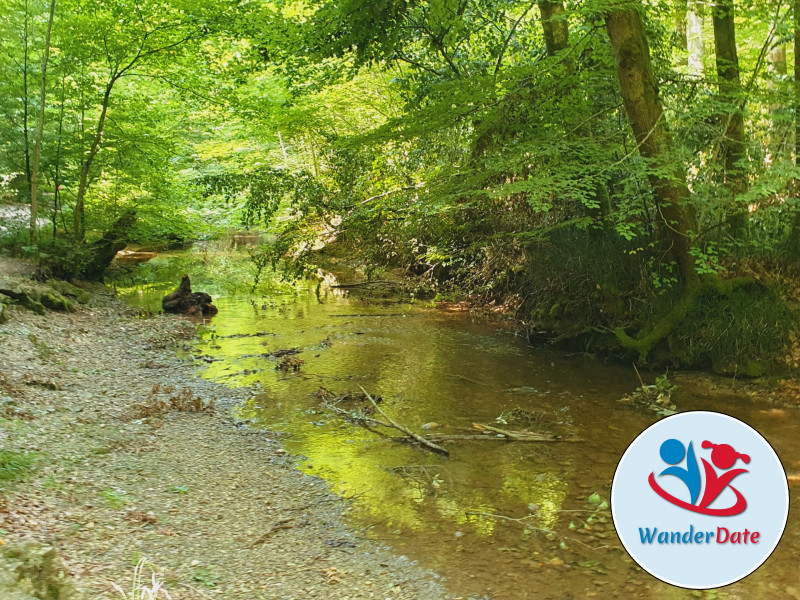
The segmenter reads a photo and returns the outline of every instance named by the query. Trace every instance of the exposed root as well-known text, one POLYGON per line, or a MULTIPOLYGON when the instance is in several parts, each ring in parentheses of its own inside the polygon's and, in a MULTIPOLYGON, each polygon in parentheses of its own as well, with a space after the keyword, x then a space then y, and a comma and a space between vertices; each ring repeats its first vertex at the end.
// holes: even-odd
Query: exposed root
POLYGON ((641 361, 646 362, 648 356, 655 346, 672 333, 676 328, 689 314, 699 300, 705 295, 711 293, 727 296, 739 288, 752 285, 760 287, 765 287, 762 283, 755 279, 748 277, 742 277, 730 279, 722 279, 718 277, 709 277, 704 279, 691 282, 686 288, 680 298, 666 314, 648 331, 644 330, 635 338, 628 335, 621 326, 613 330, 618 340, 623 347, 637 352, 641 361))

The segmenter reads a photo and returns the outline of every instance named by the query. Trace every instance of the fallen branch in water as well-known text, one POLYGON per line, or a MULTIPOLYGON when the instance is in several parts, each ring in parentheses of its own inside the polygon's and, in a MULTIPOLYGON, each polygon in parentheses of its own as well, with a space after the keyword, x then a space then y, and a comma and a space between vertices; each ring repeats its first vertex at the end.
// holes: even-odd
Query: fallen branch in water
POLYGON ((372 285, 387 285, 400 286, 404 284, 398 282, 394 282, 385 280, 376 280, 372 281, 360 282, 355 283, 339 284, 329 286, 334 289, 345 289, 354 288, 372 285))
MULTIPOLYGON (((521 523, 525 523, 527 527, 526 520, 539 517, 533 514, 526 515, 525 517, 516 518, 500 514, 471 510, 464 511, 466 516, 480 516, 503 520, 511 521, 521 523)), ((532 528, 539 531, 543 531, 549 533, 554 532, 550 529, 544 528, 532 528)))
POLYGON ((363 387, 359 386, 363 393, 363 397, 349 393, 337 398, 326 389, 321 387, 317 394, 325 407, 345 419, 361 426, 380 435, 387 435, 373 428, 376 426, 399 430, 406 436, 402 438, 387 438, 396 441, 411 441, 417 443, 434 452, 448 456, 449 452, 445 449, 396 422, 378 407, 376 400, 365 391, 363 387), (339 402, 347 399, 368 400, 372 406, 373 410, 377 412, 387 420, 378 419, 364 410, 347 410, 338 406, 339 402))
POLYGON ((380 397, 376 400, 365 391, 360 385, 363 395, 349 392, 340 396, 336 396, 326 388, 321 388, 317 393, 324 407, 342 418, 365 428, 393 442, 410 442, 419 444, 437 453, 449 455, 446 449, 437 444, 450 441, 504 441, 549 443, 582 442, 580 437, 564 437, 549 433, 500 429, 491 425, 473 423, 473 427, 482 433, 429 434, 420 435, 393 420, 378 405, 380 397), (368 401, 372 408, 350 409, 342 408, 339 403, 346 400, 363 402, 368 401), (375 427, 398 430, 405 435, 401 437, 388 435, 375 427), (374 416, 372 412, 377 412, 383 419, 374 416))
MULTIPOLYGON (((553 443, 575 443, 584 441, 575 437, 565 438, 552 434, 539 433, 523 431, 518 431, 514 432, 508 432, 510 436, 503 434, 494 435, 480 434, 429 434, 424 436, 426 440, 434 442, 461 441, 500 441, 505 442, 509 441, 526 442, 553 443)), ((402 441, 406 438, 388 438, 394 441, 402 441)))
POLYGON ((390 427, 392 427, 402 432, 417 442, 433 451, 449 457, 449 452, 442 447, 428 440, 422 436, 397 423, 380 408, 375 401, 363 387, 359 386, 362 391, 378 413, 384 417, 388 422, 390 427))
MULTIPOLYGON (((515 441, 542 442, 576 442, 583 441, 579 438, 563 438, 554 434, 525 431, 511 431, 484 424, 473 423, 473 427, 478 430, 492 432, 504 437, 506 439, 515 441)), ((498 439, 504 439, 500 437, 484 436, 473 436, 477 438, 498 439)))

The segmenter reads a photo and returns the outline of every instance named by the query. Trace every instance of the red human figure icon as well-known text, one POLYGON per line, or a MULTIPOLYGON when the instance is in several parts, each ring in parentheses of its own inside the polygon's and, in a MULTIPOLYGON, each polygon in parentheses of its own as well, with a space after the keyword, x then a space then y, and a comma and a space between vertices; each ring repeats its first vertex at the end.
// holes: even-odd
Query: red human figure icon
MULTIPOLYGON (((718 476, 715 470, 705 459, 701 459, 704 467, 706 484, 704 494, 699 506, 704 508, 711 504, 730 483, 736 476, 749 471, 740 468, 725 472, 718 476)), ((750 461, 749 455, 736 452, 729 444, 714 444, 707 440, 702 442, 701 447, 705 449, 712 448, 711 459, 714 465, 720 469, 730 469, 739 458, 747 465, 750 461)), ((733 508, 741 508, 732 514, 737 514, 743 511, 746 506, 746 501, 737 489, 730 486, 732 491, 736 494, 737 502, 733 508)))

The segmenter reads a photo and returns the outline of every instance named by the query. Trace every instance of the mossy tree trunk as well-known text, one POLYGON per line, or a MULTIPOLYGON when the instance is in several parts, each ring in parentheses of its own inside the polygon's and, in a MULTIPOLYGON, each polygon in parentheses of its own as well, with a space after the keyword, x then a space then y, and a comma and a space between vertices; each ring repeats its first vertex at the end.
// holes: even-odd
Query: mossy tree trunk
POLYGON ((662 235, 666 238, 671 254, 679 266, 684 283, 688 284, 697 278, 693 257, 690 253, 691 237, 697 230, 695 210, 689 200, 690 195, 683 166, 674 156, 673 143, 666 124, 652 67, 651 57, 640 14, 629 6, 612 10, 606 17, 606 27, 614 51, 622 98, 640 153, 649 163, 648 178, 654 194, 658 214, 660 218, 662 235))
POLYGON ((558 52, 567 48, 569 43, 569 30, 563 2, 560 0, 540 0, 538 4, 541 15, 543 32, 548 55, 552 56, 558 52))
POLYGON ((100 280, 118 252, 127 246, 129 233, 136 222, 136 214, 132 211, 128 211, 116 220, 102 238, 90 246, 91 257, 85 269, 84 278, 91 280, 100 280))
MULTIPOLYGON (((794 96, 793 100, 794 110, 794 163, 795 167, 800 167, 800 0, 794 0, 793 9, 794 41, 794 96)), ((799 206, 794 216, 788 244, 790 252, 795 255, 800 253, 800 208, 799 206)), ((795 194, 798 194, 799 183, 795 182, 794 186, 795 194)))
POLYGON ((110 102, 111 92, 119 76, 113 75, 106 86, 96 129, 89 150, 86 154, 80 170, 79 184, 75 202, 74 215, 74 226, 73 235, 76 243, 82 243, 84 239, 85 209, 85 198, 89 184, 89 175, 94 160, 100 149, 106 119, 110 102))
POLYGON ((746 190, 746 170, 743 164, 745 156, 745 132, 743 115, 744 101, 740 78, 740 71, 736 44, 733 0, 717 0, 712 10, 716 62, 719 92, 721 103, 720 117, 725 126, 724 137, 720 144, 724 169, 723 180, 734 202, 734 213, 729 220, 733 235, 740 235, 746 224, 747 216, 747 207, 738 208, 735 201, 737 196, 746 190))
POLYGON ((675 157, 673 143, 666 124, 653 72, 649 49, 640 14, 633 8, 621 7, 606 14, 606 27, 614 51, 623 102, 641 154, 649 163, 648 176, 661 222, 661 231, 670 248, 670 252, 680 269, 682 292, 669 311, 653 323, 645 327, 634 337, 629 336, 621 327, 614 331, 622 347, 636 351, 641 359, 646 360, 651 351, 675 329, 691 312, 697 301, 708 293, 713 292, 723 295, 740 286, 754 283, 749 279, 724 281, 716 277, 700 277, 696 270, 694 258, 690 252, 693 236, 697 231, 697 218, 690 196, 683 164, 675 157))

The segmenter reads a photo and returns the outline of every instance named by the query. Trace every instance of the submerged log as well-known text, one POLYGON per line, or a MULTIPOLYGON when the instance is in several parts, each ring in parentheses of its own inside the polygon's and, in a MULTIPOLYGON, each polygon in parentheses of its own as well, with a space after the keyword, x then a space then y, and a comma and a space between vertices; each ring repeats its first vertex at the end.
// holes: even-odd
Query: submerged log
POLYGON ((164 311, 169 313, 184 314, 191 316, 212 316, 218 313, 218 309, 212 303, 212 299, 209 294, 201 292, 192 292, 189 277, 188 275, 184 275, 178 288, 173 292, 163 298, 162 303, 162 307, 164 311))

